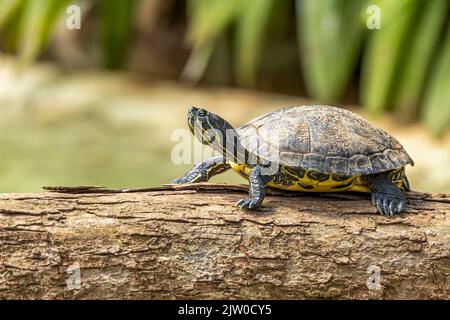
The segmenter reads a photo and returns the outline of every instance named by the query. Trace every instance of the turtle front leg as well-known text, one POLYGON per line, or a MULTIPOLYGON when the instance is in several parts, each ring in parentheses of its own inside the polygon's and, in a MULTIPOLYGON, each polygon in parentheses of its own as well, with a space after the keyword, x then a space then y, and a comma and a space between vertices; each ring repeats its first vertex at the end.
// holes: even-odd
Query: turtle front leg
POLYGON ((213 176, 224 172, 230 168, 230 164, 226 163, 224 157, 218 156, 206 160, 202 162, 197 164, 191 169, 183 176, 170 182, 170 184, 181 184, 194 183, 205 182, 209 180, 213 176))
POLYGON ((382 173, 367 176, 371 190, 372 200, 372 204, 377 207, 379 212, 384 215, 392 216, 399 213, 405 208, 406 198, 404 194, 389 178, 388 173, 382 173))
POLYGON ((263 201, 265 197, 266 193, 266 186, 268 182, 272 179, 272 176, 264 175, 261 173, 262 167, 260 166, 255 166, 250 172, 248 177, 249 183, 249 198, 245 199, 241 199, 241 200, 237 202, 237 206, 243 209, 250 209, 250 210, 259 208, 263 201))

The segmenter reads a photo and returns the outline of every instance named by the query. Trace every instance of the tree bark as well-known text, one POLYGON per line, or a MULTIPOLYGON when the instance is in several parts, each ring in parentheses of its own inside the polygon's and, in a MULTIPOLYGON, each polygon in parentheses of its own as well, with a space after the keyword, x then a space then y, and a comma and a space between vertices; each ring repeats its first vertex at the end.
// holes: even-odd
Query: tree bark
POLYGON ((316 194, 292 193, 270 190, 261 210, 253 212, 239 210, 234 204, 245 195, 246 186, 200 184, 135 190, 111 190, 89 187, 67 188, 49 188, 47 192, 35 194, 4 194, 0 196, 0 299, 97 299, 101 298, 124 299, 202 299, 206 298, 285 299, 325 298, 358 299, 450 298, 450 197, 446 195, 432 195, 414 192, 408 193, 407 211, 393 218, 382 217, 371 204, 368 194, 316 194))

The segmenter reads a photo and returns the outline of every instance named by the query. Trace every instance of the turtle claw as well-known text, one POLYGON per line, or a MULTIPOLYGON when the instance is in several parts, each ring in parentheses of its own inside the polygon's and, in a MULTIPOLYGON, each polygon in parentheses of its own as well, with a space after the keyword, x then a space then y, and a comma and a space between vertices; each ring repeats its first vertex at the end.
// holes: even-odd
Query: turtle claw
POLYGON ((383 215, 390 217, 392 217, 396 214, 399 214, 404 208, 405 203, 405 199, 403 195, 394 195, 382 193, 372 193, 372 204, 377 207, 378 211, 383 215))
POLYGON ((182 184, 187 184, 196 182, 194 181, 193 181, 185 177, 182 177, 175 179, 171 181, 170 182, 169 184, 179 185, 182 184))
POLYGON ((240 208, 243 209, 247 209, 252 210, 258 208, 260 204, 258 200, 253 199, 249 198, 250 199, 242 199, 238 201, 236 205, 240 208))
POLYGON ((187 184, 194 183, 203 182, 207 181, 206 175, 202 174, 198 174, 197 171, 191 170, 182 177, 173 180, 168 184, 187 184))
POLYGON ((183 183, 182 178, 179 178, 175 179, 169 182, 169 184, 183 184, 184 182, 183 183))

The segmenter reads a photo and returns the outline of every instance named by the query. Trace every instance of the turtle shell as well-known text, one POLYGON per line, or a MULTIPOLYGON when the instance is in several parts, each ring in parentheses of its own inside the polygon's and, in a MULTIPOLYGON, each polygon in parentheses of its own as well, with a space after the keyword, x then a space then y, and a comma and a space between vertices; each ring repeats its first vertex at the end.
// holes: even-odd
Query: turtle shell
POLYGON ((316 170, 325 173, 333 173, 347 175, 371 174, 401 168, 409 164, 414 165, 413 161, 398 141, 393 137, 381 129, 374 127, 371 123, 354 113, 343 109, 329 106, 311 105, 285 108, 269 113, 251 121, 236 130, 240 143, 251 153, 269 161, 276 161, 283 165, 316 170))

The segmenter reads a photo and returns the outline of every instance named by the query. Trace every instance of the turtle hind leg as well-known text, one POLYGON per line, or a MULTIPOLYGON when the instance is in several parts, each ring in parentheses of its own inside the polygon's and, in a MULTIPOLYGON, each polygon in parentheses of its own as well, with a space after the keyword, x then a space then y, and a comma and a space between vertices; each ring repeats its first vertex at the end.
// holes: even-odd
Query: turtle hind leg
POLYGON ((406 175, 407 174, 403 174, 402 182, 402 186, 405 191, 411 191, 410 184, 408 179, 406 175))
POLYGON ((218 156, 206 160, 202 162, 197 164, 191 169, 183 176, 177 179, 171 181, 170 184, 179 184, 194 183, 205 182, 209 180, 213 176, 224 172, 230 168, 230 166, 225 160, 223 156, 218 156))
POLYGON ((405 172, 405 168, 404 168, 396 170, 390 172, 392 173, 389 174, 392 181, 400 188, 405 191, 411 191, 410 184, 407 177, 405 172))
POLYGON ((236 205, 242 209, 248 209, 252 210, 260 207, 265 197, 266 193, 266 187, 267 183, 271 180, 273 176, 267 175, 262 175, 262 166, 256 166, 252 168, 248 177, 249 183, 249 198, 238 201, 236 205))
POLYGON ((399 213, 405 208, 406 198, 404 194, 390 179, 388 174, 384 173, 369 175, 367 177, 371 191, 372 200, 372 204, 377 207, 379 212, 384 215, 392 216, 399 213))

